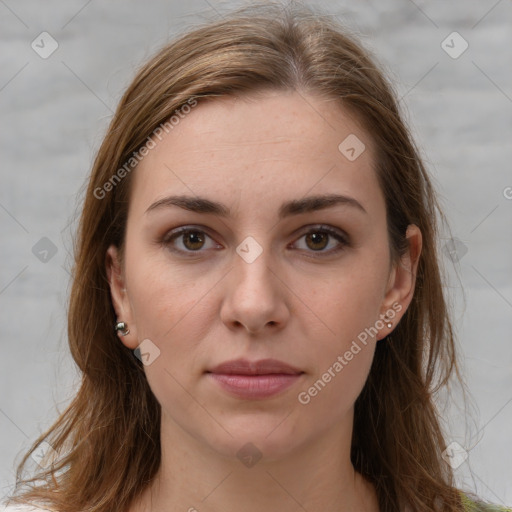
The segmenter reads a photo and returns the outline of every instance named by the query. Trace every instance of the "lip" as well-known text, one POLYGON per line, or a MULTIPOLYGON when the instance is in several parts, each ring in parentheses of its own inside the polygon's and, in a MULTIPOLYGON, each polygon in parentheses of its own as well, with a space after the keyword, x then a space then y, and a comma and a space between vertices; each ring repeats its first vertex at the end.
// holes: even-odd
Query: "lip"
POLYGON ((207 376, 212 379, 231 395, 245 399, 265 399, 282 392, 298 381, 304 372, 297 368, 276 359, 265 359, 253 362, 243 359, 238 359, 225 362, 207 371, 207 376))
POLYGON ((259 375, 278 374, 295 375, 303 373, 300 369, 276 359, 264 359, 256 361, 250 361, 241 358, 235 360, 227 361, 220 364, 208 371, 208 373, 234 375, 259 375))

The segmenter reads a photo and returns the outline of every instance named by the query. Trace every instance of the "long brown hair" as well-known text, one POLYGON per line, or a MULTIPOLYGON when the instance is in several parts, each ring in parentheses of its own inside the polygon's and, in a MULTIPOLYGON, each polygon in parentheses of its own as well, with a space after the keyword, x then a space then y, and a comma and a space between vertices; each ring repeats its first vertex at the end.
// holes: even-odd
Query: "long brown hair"
POLYGON ((141 362, 119 340, 112 328, 116 320, 105 267, 105 253, 110 244, 116 244, 122 253, 133 163, 126 166, 153 132, 193 98, 200 103, 205 97, 251 94, 267 89, 300 91, 338 100, 341 106, 353 113, 373 138, 377 148, 376 169, 386 203, 390 250, 395 263, 407 248, 405 233, 408 224, 416 224, 422 232, 423 247, 417 271, 415 295, 406 313, 387 340, 378 343, 368 379, 356 402, 351 457, 355 469, 376 486, 381 512, 402 510, 455 512, 463 509, 450 466, 440 457, 446 446, 434 400, 437 390, 448 385, 453 372, 462 383, 456 360, 454 336, 438 258, 439 219, 445 221, 430 178, 400 113, 394 90, 367 52, 338 23, 306 6, 267 4, 248 7, 189 31, 162 49, 142 67, 120 101, 91 171, 74 248, 75 255, 68 318, 68 335, 71 354, 82 373, 81 389, 53 425, 37 439, 18 467, 15 503, 41 504, 65 512, 108 512, 125 510, 153 479, 160 465, 160 407, 147 382, 141 362), (21 475, 29 457, 46 440, 58 456, 32 479, 22 480, 21 475), (21 484, 31 484, 40 483, 21 493, 21 484))

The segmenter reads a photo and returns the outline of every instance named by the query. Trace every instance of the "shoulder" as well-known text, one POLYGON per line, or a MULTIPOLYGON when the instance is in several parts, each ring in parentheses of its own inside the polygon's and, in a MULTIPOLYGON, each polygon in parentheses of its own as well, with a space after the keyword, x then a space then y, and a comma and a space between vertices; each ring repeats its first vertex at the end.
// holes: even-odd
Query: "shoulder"
POLYGON ((482 502, 477 500, 477 498, 461 492, 462 501, 463 503, 465 512, 512 512, 512 508, 501 505, 496 505, 482 502))

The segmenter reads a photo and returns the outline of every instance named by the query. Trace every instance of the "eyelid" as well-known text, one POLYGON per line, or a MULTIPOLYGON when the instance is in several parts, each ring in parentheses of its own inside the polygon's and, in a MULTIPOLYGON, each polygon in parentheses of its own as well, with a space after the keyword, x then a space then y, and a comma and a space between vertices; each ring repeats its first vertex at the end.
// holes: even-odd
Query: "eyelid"
POLYGON ((346 242, 344 243, 349 243, 349 238, 347 234, 342 230, 333 226, 325 224, 312 224, 304 226, 297 231, 297 233, 302 233, 301 237, 302 236, 311 232, 320 231, 326 232, 331 235, 340 237, 346 242))

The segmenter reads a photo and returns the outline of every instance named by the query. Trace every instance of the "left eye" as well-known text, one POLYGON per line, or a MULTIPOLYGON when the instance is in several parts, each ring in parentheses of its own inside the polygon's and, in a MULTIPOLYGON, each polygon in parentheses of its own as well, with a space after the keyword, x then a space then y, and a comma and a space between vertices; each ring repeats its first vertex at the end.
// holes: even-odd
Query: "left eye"
MULTIPOLYGON (((324 253, 331 252, 336 252, 342 249, 347 243, 345 237, 337 231, 326 227, 316 228, 309 231, 300 237, 299 240, 304 239, 306 249, 310 249, 314 252, 320 252, 324 253)), ((304 249, 304 247, 299 247, 300 249, 304 249)))

